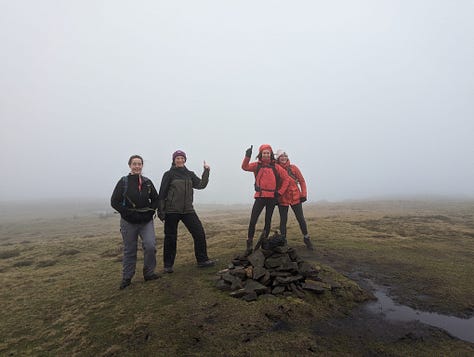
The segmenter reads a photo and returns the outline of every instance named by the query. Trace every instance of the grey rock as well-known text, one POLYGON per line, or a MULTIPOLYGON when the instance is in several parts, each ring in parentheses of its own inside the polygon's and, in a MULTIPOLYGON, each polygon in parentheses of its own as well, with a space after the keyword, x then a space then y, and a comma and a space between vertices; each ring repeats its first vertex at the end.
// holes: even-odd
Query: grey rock
POLYGON ((289 255, 278 254, 274 254, 266 259, 264 264, 267 269, 272 269, 286 265, 290 263, 291 263, 291 261, 288 256, 289 255))
POLYGON ((292 275, 292 273, 287 271, 282 271, 274 270, 270 272, 270 274, 272 278, 277 277, 287 277, 292 275))
POLYGON ((240 279, 244 279, 246 276, 246 271, 244 267, 242 266, 238 266, 231 270, 230 269, 230 274, 240 279))
POLYGON ((264 285, 252 279, 248 279, 245 283, 245 288, 244 286, 245 291, 250 292, 254 291, 255 292, 258 294, 262 294, 266 292, 267 291, 267 287, 264 285))
POLYGON ((282 277, 276 277, 274 281, 279 283, 280 284, 286 285, 292 283, 293 283, 304 280, 304 277, 301 275, 296 275, 298 276, 282 277))
POLYGON ((252 301, 256 301, 258 298, 258 296, 256 292, 254 291, 243 296, 242 299, 248 302, 252 301))
POLYGON ((285 287, 283 286, 276 286, 276 287, 272 289, 272 294, 276 295, 281 294, 285 291, 285 287))
POLYGON ((217 281, 216 286, 219 290, 221 290, 226 291, 231 290, 231 284, 228 283, 222 279, 221 279, 217 281))
POLYGON ((231 297, 240 298, 248 294, 247 293, 243 288, 238 290, 233 291, 229 294, 231 297))
POLYGON ((274 248, 273 247, 273 252, 282 254, 286 254, 287 253, 289 249, 288 246, 278 246, 274 248))
POLYGON ((279 271, 286 271, 295 272, 295 273, 299 272, 298 266, 299 265, 295 262, 288 261, 281 265, 276 268, 279 271))
POLYGON ((313 281, 309 280, 302 284, 302 288, 305 290, 307 290, 313 292, 317 294, 322 294, 326 291, 330 289, 330 285, 329 287, 327 284, 320 282, 313 281))
POLYGON ((257 280, 258 280, 262 277, 266 275, 264 274, 268 271, 262 266, 263 267, 254 266, 253 270, 253 274, 252 279, 257 280))
MULTIPOLYGON (((273 245, 267 244, 256 250, 248 256, 238 256, 234 258, 227 268, 218 272, 219 279, 216 283, 216 287, 222 290, 231 290, 230 296, 242 299, 246 301, 253 301, 263 297, 270 298, 276 295, 305 297, 305 291, 320 294, 330 290, 332 285, 322 281, 319 276, 320 268, 307 263, 298 256, 295 250, 283 242, 283 244, 273 245)), ((340 284, 334 283, 334 289, 338 291, 340 284)), ((273 238, 277 237, 277 232, 275 234, 273 238)))
POLYGON ((261 278, 259 280, 261 284, 268 286, 271 282, 271 274, 267 269, 265 272, 265 275, 261 278))
POLYGON ((311 276, 318 275, 319 271, 310 264, 306 262, 303 261, 303 262, 298 263, 298 268, 299 272, 305 276, 311 276))
POLYGON ((260 249, 256 251, 247 257, 248 260, 253 267, 263 267, 265 262, 265 257, 262 251, 260 249))

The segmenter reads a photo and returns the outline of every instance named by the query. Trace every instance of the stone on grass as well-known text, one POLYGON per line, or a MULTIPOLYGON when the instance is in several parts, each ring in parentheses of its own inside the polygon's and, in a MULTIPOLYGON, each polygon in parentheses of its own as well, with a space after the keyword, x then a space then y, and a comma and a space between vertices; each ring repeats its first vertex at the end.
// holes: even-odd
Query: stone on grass
POLYGON ((315 267, 301 259, 293 248, 289 247, 285 241, 277 233, 263 242, 261 248, 257 249, 250 255, 237 255, 228 266, 228 269, 223 270, 218 273, 219 278, 216 283, 217 288, 224 291, 231 291, 230 296, 248 301, 256 301, 259 297, 282 296, 295 296, 301 298, 305 297, 305 290, 319 295, 331 290, 331 285, 320 281, 319 275, 320 267, 315 267))

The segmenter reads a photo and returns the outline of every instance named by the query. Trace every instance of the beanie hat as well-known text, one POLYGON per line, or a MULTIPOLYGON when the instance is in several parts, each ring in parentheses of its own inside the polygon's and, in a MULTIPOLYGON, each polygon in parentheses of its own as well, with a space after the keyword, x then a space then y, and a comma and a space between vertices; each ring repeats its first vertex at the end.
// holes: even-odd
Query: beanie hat
POLYGON ((288 155, 285 150, 281 149, 278 149, 275 155, 275 159, 278 160, 281 155, 284 155, 288 156, 288 155))
POLYGON ((174 162, 176 157, 180 156, 184 157, 184 158, 186 162, 187 158, 185 152, 181 150, 179 150, 175 151, 172 155, 172 160, 174 164, 174 162))
POLYGON ((270 145, 268 144, 262 144, 259 149, 259 153, 260 153, 264 150, 268 150, 273 153, 273 151, 270 145))

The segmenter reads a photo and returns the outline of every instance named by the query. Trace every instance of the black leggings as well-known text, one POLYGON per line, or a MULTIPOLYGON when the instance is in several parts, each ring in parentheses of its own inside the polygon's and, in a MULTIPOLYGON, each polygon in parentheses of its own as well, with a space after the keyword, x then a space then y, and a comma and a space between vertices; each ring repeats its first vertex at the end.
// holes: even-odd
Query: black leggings
MULTIPOLYGON (((299 224, 300 228, 304 236, 308 235, 307 227, 303 213, 302 203, 298 203, 298 204, 290 206, 295 214, 297 220, 299 224)), ((283 206, 279 205, 280 223, 280 233, 286 237, 287 229, 286 230, 288 216, 289 206, 283 206)))
POLYGON ((256 198, 253 205, 248 230, 248 238, 253 239, 255 232, 257 222, 260 215, 264 207, 265 209, 265 225, 264 227, 265 237, 268 237, 271 227, 271 221, 276 202, 276 198, 256 198))

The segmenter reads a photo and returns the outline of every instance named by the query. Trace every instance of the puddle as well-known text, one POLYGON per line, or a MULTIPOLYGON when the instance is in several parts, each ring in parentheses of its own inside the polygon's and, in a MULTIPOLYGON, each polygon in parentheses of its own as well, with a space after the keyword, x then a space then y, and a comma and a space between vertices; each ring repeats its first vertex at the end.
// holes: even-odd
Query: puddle
POLYGON ((466 319, 435 313, 425 312, 402 305, 396 303, 380 289, 374 285, 372 286, 376 289, 374 294, 378 300, 377 301, 368 303, 365 308, 372 313, 381 314, 388 320, 409 321, 417 320, 425 324, 440 328, 446 331, 453 336, 468 342, 474 343, 474 317, 466 319))

